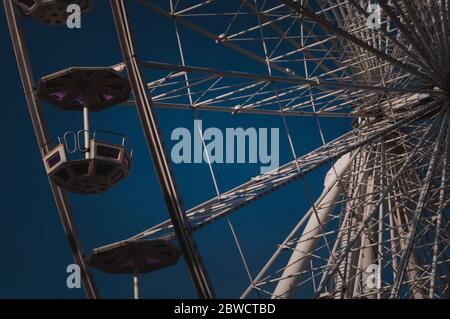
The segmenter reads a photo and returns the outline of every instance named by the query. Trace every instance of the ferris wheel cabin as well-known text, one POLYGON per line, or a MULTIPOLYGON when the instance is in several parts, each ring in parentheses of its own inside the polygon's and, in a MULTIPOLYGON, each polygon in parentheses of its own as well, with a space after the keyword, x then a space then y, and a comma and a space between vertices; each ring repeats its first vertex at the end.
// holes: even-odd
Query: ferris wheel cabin
POLYGON ((54 182, 62 188, 71 192, 83 194, 94 194, 103 192, 119 182, 129 174, 132 160, 132 150, 125 135, 114 132, 102 130, 90 131, 89 116, 90 111, 98 112, 126 101, 130 93, 129 81, 111 68, 92 68, 72 67, 42 78, 38 90, 38 96, 42 99, 62 110, 83 112, 84 129, 77 131, 67 131, 62 137, 58 137, 45 145, 48 150, 44 158, 44 162, 47 173, 54 182), (56 139, 57 143, 53 143, 56 139))
POLYGON ((168 240, 160 239, 155 240, 126 241, 94 249, 90 258, 89 265, 102 271, 108 273, 121 274, 146 273, 171 266, 177 263, 181 255, 179 249, 168 240))
POLYGON ((38 22, 52 26, 64 25, 69 17, 71 12, 67 12, 67 7, 72 4, 76 4, 80 7, 81 15, 83 15, 93 7, 93 0, 16 0, 14 1, 24 15, 29 17, 38 22))

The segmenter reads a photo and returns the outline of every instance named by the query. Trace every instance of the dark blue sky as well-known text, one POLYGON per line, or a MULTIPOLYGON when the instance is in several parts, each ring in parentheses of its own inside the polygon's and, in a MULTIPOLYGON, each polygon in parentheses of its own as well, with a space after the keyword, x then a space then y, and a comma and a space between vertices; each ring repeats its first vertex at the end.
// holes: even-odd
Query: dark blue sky
MULTIPOLYGON (((75 298, 85 297, 82 289, 70 290, 65 286, 67 265, 73 262, 50 190, 28 113, 5 19, 3 6, 0 6, 0 51, 2 75, 1 88, 3 110, 0 127, 3 144, 0 165, 3 169, 0 198, 0 246, 2 253, 0 265, 0 297, 75 298)), ((126 134, 133 144, 135 157, 131 173, 127 179, 104 194, 93 196, 69 195, 79 233, 86 253, 99 246, 125 238, 166 219, 168 215, 146 146, 136 111, 132 107, 118 106, 92 116, 92 127, 117 131, 126 134)), ((22 17, 36 82, 43 76, 71 66, 110 66, 122 60, 108 1, 97 1, 94 9, 82 19, 82 29, 50 28, 22 17)), ((258 271, 270 255, 310 205, 301 183, 297 182, 235 213, 232 218, 253 274, 258 271)), ((247 286, 248 282, 226 221, 222 220, 195 234, 218 297, 238 297, 247 286)), ((129 1, 139 53, 142 59, 180 64, 172 22, 129 1)), ((266 72, 265 67, 213 43, 191 31, 182 30, 187 64, 262 73, 266 72)), ((142 276, 141 282, 142 298, 185 298, 196 297, 184 262, 180 261, 176 266, 142 276)), ((174 169, 185 207, 189 208, 215 195, 207 164, 198 165, 175 165, 174 169)), ((280 162, 284 163, 292 160, 281 119, 276 117, 202 113, 203 127, 280 127, 280 162)), ((314 118, 297 118, 288 120, 298 154, 302 154, 321 144, 314 118)), ((259 165, 215 165, 215 172, 222 192, 242 183, 259 173, 259 165)), ((74 112, 63 112, 47 104, 41 103, 52 135, 61 135, 68 130, 79 130, 82 124, 82 114, 74 112)), ((94 275, 103 297, 126 298, 132 296, 131 277, 126 275, 107 275, 94 270, 94 275)), ((157 110, 168 151, 173 144, 170 140, 171 131, 177 127, 188 127, 192 132, 193 116, 191 111, 157 110)), ((327 141, 350 128, 348 121, 337 119, 323 122, 327 141)), ((323 175, 327 168, 323 168, 307 178, 315 196, 321 191, 323 175)), ((158 71, 146 70, 147 81, 155 80, 162 74, 158 71)))

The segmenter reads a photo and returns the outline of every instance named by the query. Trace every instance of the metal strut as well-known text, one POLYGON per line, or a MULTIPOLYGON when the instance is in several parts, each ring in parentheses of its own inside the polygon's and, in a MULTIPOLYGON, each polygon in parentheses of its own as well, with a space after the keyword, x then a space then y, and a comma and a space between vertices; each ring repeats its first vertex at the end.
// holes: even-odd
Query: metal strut
POLYGON ((215 298, 214 292, 209 280, 208 275, 196 246, 192 233, 190 224, 186 217, 184 209, 181 202, 181 198, 177 189, 174 178, 171 173, 169 162, 166 156, 165 148, 159 134, 158 122, 154 112, 154 107, 150 95, 147 91, 147 87, 143 77, 141 66, 138 60, 134 46, 130 27, 128 21, 126 6, 124 0, 110 0, 111 7, 116 27, 117 32, 129 78, 132 89, 136 100, 136 104, 147 143, 153 159, 154 164, 174 228, 175 233, 180 245, 182 253, 190 271, 194 285, 200 298, 215 298))

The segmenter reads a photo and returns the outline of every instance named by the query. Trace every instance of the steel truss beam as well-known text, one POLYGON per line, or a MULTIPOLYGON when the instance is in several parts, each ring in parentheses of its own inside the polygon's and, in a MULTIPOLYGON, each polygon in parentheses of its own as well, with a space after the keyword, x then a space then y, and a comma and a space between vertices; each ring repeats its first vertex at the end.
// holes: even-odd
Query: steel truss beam
MULTIPOLYGON (((438 100, 431 103, 415 112, 403 118, 397 118, 395 123, 388 119, 370 125, 362 126, 353 130, 315 150, 287 164, 272 172, 258 176, 247 182, 233 189, 207 201, 187 211, 187 215, 194 231, 200 229, 221 218, 228 215, 254 201, 261 198, 293 181, 359 147, 366 145, 406 124, 440 108, 443 100, 438 100)), ((130 238, 129 240, 136 240, 148 237, 165 237, 174 239, 174 235, 171 231, 172 225, 170 221, 166 221, 153 227, 130 238)))
POLYGON ((398 296, 402 281, 405 274, 407 265, 413 249, 414 240, 423 208, 424 208, 426 197, 430 189, 430 185, 433 174, 436 167, 439 155, 445 143, 444 143, 447 133, 448 112, 446 112, 442 122, 441 128, 435 144, 424 181, 422 185, 422 190, 416 207, 413 214, 412 219, 408 228, 406 243, 407 243, 403 253, 391 291, 391 298, 398 298, 398 296))
POLYGON ((334 275, 345 258, 365 230, 368 229, 370 222, 381 205, 385 200, 387 196, 393 189, 395 185, 399 180, 399 179, 411 164, 425 143, 434 128, 439 122, 441 119, 441 124, 445 121, 442 117, 444 109, 441 107, 440 111, 426 131, 420 139, 417 144, 407 157, 401 166, 383 190, 376 202, 374 203, 370 212, 364 216, 364 218, 358 226, 348 243, 339 251, 337 251, 334 255, 330 257, 333 261, 323 273, 320 283, 316 289, 313 297, 318 298, 321 292, 328 283, 332 276, 334 275))
POLYGON ((430 83, 434 83, 433 79, 416 68, 406 64, 400 61, 385 53, 380 51, 358 38, 337 26, 334 25, 325 19, 316 14, 310 10, 304 5, 302 5, 295 1, 291 0, 280 0, 288 7, 299 15, 306 17, 316 22, 329 32, 340 36, 346 39, 356 45, 380 58, 393 64, 407 72, 416 76, 430 83))
POLYGON ((218 77, 226 76, 238 78, 242 78, 256 80, 264 82, 297 84, 300 85, 305 85, 304 88, 316 87, 327 88, 341 88, 349 90, 356 90, 360 91, 392 93, 422 93, 435 95, 442 91, 422 89, 399 88, 391 87, 371 86, 340 82, 333 82, 316 78, 312 80, 308 79, 301 79, 290 77, 285 77, 248 73, 239 71, 221 70, 201 67, 177 65, 150 61, 146 61, 142 63, 144 67, 163 70, 210 74, 214 75, 218 77))

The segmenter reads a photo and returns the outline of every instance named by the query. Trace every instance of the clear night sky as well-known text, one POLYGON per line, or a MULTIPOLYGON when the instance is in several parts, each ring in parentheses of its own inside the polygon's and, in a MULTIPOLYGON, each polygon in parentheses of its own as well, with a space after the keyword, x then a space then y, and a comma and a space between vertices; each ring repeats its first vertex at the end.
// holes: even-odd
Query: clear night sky
MULTIPOLYGON (((0 165, 3 171, 0 198, 0 297, 75 298, 85 297, 82 289, 69 290, 66 286, 66 266, 73 262, 50 190, 28 113, 6 23, 3 6, 0 6, 0 39, 2 112, 0 129, 3 143, 0 165)), ((69 195, 79 233, 86 253, 99 246, 125 238, 166 219, 168 215, 153 168, 135 109, 125 106, 118 106, 92 116, 92 127, 117 131, 126 134, 134 146, 135 156, 131 174, 127 179, 104 194, 92 196, 69 195)), ((71 66, 108 66, 120 62, 122 58, 108 1, 97 1, 94 9, 82 19, 82 30, 70 30, 64 27, 50 28, 22 18, 36 81, 43 76, 71 66)), ((257 273, 273 251, 311 205, 301 182, 296 182, 233 214, 232 218, 253 273, 257 273)), ((247 286, 248 282, 226 221, 222 220, 195 234, 218 297, 238 297, 247 286)), ((172 22, 129 1, 140 57, 146 60, 180 63, 172 22)), ((187 64, 192 65, 262 73, 266 72, 265 66, 240 56, 233 51, 219 46, 191 31, 182 30, 187 64)), ((145 298, 183 298, 196 297, 185 265, 182 259, 176 266, 142 276, 141 295, 145 298)), ((207 164, 174 165, 175 172, 185 207, 189 208, 215 195, 207 164)), ((204 127, 280 127, 280 164, 292 160, 281 119, 277 117, 200 113, 204 127)), ((259 174, 259 164, 223 164, 214 166, 221 191, 225 191, 259 174)), ((288 120, 298 154, 303 154, 321 144, 314 118, 297 118, 288 120)), ((52 136, 61 135, 66 131, 82 129, 82 114, 75 112, 63 112, 47 104, 41 103, 52 136)), ((109 275, 93 270, 95 278, 103 297, 127 298, 132 296, 131 275, 109 275)), ((159 110, 158 114, 167 147, 171 148, 170 134, 175 127, 186 127, 192 131, 193 115, 191 111, 159 110)), ((331 139, 350 128, 349 121, 337 119, 322 122, 327 140, 331 139)), ((314 197, 321 191, 325 167, 307 178, 314 197)), ((158 71, 147 70, 146 75, 148 81, 156 79, 162 74, 158 71)), ((224 5, 237 6, 239 1, 221 1, 224 5)), ((300 64, 297 72, 302 73, 300 64)))

